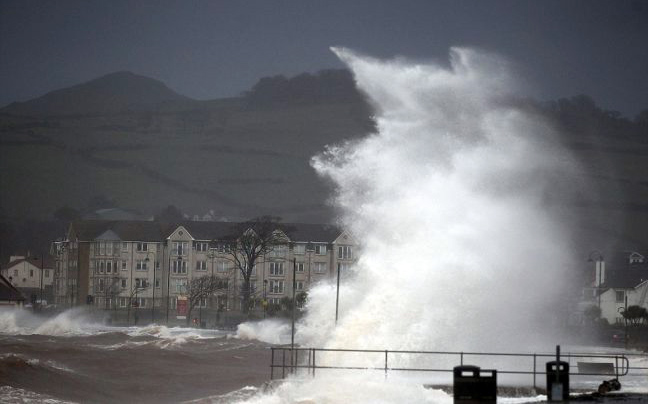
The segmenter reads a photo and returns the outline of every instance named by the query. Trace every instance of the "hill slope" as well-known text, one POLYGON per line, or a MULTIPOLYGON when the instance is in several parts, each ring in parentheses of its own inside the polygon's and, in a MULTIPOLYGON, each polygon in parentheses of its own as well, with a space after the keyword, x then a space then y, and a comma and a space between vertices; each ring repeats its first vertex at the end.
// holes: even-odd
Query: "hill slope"
POLYGON ((101 114, 128 111, 136 111, 149 110, 164 102, 188 102, 192 100, 169 89, 164 83, 154 79, 124 71, 109 74, 82 84, 50 92, 41 97, 21 103, 15 102, 1 109, 0 112, 8 114, 28 116, 74 115, 85 114, 101 114))

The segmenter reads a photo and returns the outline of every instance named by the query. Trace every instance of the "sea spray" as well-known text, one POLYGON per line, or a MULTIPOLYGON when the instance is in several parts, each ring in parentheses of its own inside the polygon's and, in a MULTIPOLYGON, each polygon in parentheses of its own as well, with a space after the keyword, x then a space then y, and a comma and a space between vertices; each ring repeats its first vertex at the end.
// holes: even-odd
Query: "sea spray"
POLYGON ((568 232, 547 206, 547 200, 559 200, 564 176, 577 168, 570 155, 558 145, 557 136, 548 123, 518 105, 519 88, 505 59, 469 49, 452 48, 449 68, 434 64, 416 64, 401 60, 383 61, 358 55, 346 49, 332 49, 352 69, 359 89, 365 93, 375 110, 376 132, 356 141, 332 146, 312 160, 313 167, 336 186, 333 202, 339 209, 341 226, 351 231, 362 244, 362 251, 352 276, 348 273, 340 294, 340 319, 335 327, 331 308, 336 292, 329 284, 310 291, 310 311, 299 327, 300 344, 322 347, 404 350, 475 350, 550 349, 558 337, 555 327, 566 284, 566 275, 571 263, 568 232))

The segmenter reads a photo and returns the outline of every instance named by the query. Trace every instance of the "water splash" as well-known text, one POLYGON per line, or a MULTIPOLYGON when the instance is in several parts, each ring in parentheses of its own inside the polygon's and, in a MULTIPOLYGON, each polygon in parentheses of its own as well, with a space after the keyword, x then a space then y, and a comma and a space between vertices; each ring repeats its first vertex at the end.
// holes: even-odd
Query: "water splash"
POLYGON ((276 319, 266 319, 258 322, 248 322, 240 324, 237 328, 235 337, 244 340, 256 340, 271 344, 289 344, 291 339, 291 326, 289 322, 276 319))
POLYGON ((40 334, 38 335, 61 336, 90 335, 97 333, 102 326, 93 322, 82 307, 68 310, 52 318, 46 318, 35 315, 25 310, 19 309, 4 309, 0 310, 0 334, 25 335, 40 334))
POLYGON ((359 140, 331 147, 311 161, 314 169, 336 185, 334 203, 340 210, 342 226, 351 230, 364 245, 357 265, 341 289, 339 326, 333 327, 331 305, 336 300, 331 285, 311 290, 309 313, 299 328, 299 342, 311 346, 383 349, 439 350, 444 349, 482 350, 548 348, 558 342, 552 322, 556 317, 553 309, 563 294, 565 272, 570 268, 569 236, 559 220, 553 216, 546 202, 557 198, 559 179, 576 167, 568 153, 559 146, 554 130, 543 120, 518 105, 519 88, 505 59, 469 49, 452 48, 449 68, 434 64, 416 64, 401 60, 383 61, 358 55, 345 48, 332 49, 353 71, 358 86, 374 106, 377 132, 359 140))

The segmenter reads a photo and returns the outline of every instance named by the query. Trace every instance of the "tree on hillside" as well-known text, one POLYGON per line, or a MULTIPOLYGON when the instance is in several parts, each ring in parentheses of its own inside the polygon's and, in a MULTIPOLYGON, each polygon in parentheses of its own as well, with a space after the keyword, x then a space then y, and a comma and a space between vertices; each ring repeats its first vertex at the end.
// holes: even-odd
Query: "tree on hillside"
POLYGON ((188 310, 186 318, 187 325, 189 324, 191 317, 191 313, 196 306, 201 306, 201 302, 207 299, 215 292, 219 289, 219 284, 218 279, 214 276, 208 276, 206 275, 201 277, 191 279, 186 286, 186 294, 188 301, 188 310))
POLYGON ((264 216, 242 223, 234 228, 235 233, 228 239, 233 240, 229 244, 229 258, 240 272, 242 277, 242 281, 240 293, 242 300, 242 310, 246 315, 249 311, 254 291, 250 280, 253 274, 254 268, 258 261, 273 250, 278 246, 287 243, 286 235, 280 230, 278 218, 268 216, 264 216))

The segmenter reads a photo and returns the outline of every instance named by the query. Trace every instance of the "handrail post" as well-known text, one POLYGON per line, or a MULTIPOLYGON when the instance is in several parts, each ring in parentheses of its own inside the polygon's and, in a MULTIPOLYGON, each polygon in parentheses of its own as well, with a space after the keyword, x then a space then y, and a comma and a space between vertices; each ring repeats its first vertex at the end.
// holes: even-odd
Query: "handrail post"
POLYGON ((537 357, 537 356, 534 352, 533 357, 533 388, 534 392, 537 388, 536 383, 536 371, 538 368, 537 361, 536 363, 537 357))
POLYGON ((388 350, 385 350, 385 379, 387 379, 388 367, 388 350))
POLYGON ((286 366, 285 361, 286 357, 285 353, 286 353, 285 347, 283 350, 282 348, 282 354, 283 352, 282 359, 282 379, 285 379, 285 374, 286 366))
POLYGON ((464 353, 462 351, 460 354, 460 365, 463 366, 464 353))
POLYGON ((314 347, 313 352, 313 369, 312 373, 314 379, 315 376, 316 364, 315 353, 316 355, 316 350, 314 347))
POLYGON ((271 370, 271 380, 273 380, 274 370, 274 358, 275 348, 273 347, 271 347, 271 366, 270 364, 271 370))

